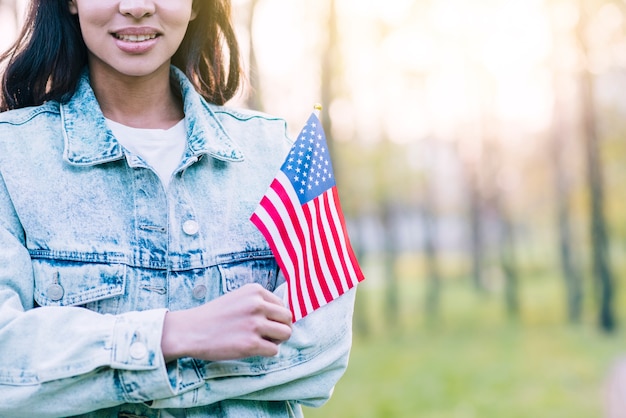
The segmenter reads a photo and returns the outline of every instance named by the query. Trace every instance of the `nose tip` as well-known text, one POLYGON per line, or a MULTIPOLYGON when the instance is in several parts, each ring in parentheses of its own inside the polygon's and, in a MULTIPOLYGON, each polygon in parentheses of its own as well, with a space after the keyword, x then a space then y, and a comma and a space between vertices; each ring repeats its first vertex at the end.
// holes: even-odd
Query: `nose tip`
POLYGON ((123 0, 119 2, 119 12, 124 15, 134 17, 132 18, 139 19, 151 15, 155 13, 156 9, 154 2, 150 0, 123 0))

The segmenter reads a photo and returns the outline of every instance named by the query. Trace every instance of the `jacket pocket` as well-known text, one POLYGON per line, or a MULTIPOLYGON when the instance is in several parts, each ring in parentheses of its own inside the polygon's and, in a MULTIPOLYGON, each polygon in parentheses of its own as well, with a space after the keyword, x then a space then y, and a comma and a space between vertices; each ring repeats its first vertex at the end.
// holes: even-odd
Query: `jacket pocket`
POLYGON ((81 306, 102 313, 117 313, 120 303, 120 296, 124 295, 126 284, 126 266, 121 264, 111 264, 74 262, 46 259, 33 259, 33 265, 35 284, 35 301, 41 306, 81 306))
POLYGON ((245 284, 258 283, 266 289, 270 291, 275 291, 278 268, 275 259, 270 257, 249 259, 241 261, 235 261, 218 265, 222 283, 222 292, 227 293, 237 289, 245 284))

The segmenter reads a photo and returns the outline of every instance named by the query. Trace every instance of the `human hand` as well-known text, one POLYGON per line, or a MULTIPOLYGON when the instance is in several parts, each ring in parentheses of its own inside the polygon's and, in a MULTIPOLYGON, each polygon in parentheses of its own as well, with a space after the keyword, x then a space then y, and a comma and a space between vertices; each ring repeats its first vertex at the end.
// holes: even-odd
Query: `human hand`
POLYGON ((257 284, 248 284, 196 308, 180 311, 168 312, 165 317, 161 346, 166 362, 181 357, 191 357, 210 361, 229 360, 254 356, 273 356, 277 354, 279 344, 291 337, 292 314, 277 296, 257 284))

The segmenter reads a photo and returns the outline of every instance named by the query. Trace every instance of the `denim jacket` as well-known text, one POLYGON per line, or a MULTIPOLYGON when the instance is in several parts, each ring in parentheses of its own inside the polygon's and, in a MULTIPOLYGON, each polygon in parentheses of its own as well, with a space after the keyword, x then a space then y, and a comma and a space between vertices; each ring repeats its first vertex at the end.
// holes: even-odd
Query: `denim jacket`
POLYGON ((275 357, 213 362, 186 358, 165 364, 160 346, 165 311, 196 307, 252 281, 278 293, 285 289, 284 281, 266 241, 249 220, 291 145, 283 120, 256 113, 206 104, 179 70, 172 68, 172 77, 181 86, 188 139, 187 150, 166 191, 154 171, 140 157, 125 150, 107 128, 85 71, 72 98, 62 104, 56 101, 0 114, 0 417, 125 417, 301 417, 300 405, 319 406, 327 399, 346 367, 351 343, 351 325, 354 290, 294 324, 293 334, 275 357))

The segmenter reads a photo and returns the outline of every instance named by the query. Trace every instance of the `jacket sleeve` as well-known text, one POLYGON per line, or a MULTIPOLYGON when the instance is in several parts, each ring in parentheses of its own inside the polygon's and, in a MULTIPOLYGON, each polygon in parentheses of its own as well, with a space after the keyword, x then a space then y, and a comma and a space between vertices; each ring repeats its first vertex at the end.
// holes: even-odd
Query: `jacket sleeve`
POLYGON ((352 289, 340 297, 295 323, 291 338, 280 346, 279 354, 271 358, 256 357, 237 361, 207 362, 196 362, 203 383, 200 387, 173 397, 157 400, 150 405, 155 408, 186 408, 210 404, 226 399, 239 399, 271 401, 286 400, 296 401, 307 406, 319 406, 329 399, 335 385, 347 367, 352 338, 352 315, 356 289, 352 289))
POLYGON ((9 197, 3 180, 0 175, 0 417, 50 417, 67 416, 125 403, 137 402, 174 395, 173 386, 170 382, 160 347, 162 326, 165 310, 134 312, 117 316, 99 314, 79 307, 34 307, 34 279, 30 255, 26 247, 24 233, 9 197))

